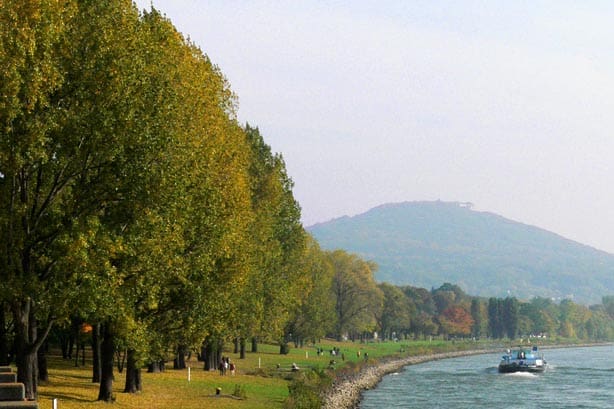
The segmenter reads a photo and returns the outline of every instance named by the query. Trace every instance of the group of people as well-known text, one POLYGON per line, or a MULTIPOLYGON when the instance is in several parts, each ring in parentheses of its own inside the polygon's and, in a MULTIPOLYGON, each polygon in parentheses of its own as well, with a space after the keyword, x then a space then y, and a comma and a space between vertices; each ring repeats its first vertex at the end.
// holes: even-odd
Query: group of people
POLYGON ((231 375, 235 375, 236 367, 234 363, 235 362, 231 362, 229 357, 226 357, 222 356, 221 360, 218 366, 219 371, 220 375, 226 375, 229 370, 231 375))
MULTIPOLYGON (((344 360, 345 362, 345 354, 340 352, 342 351, 337 347, 333 347, 330 351, 330 356, 333 357, 340 356, 343 362, 344 360)), ((324 349, 318 347, 317 350, 317 355, 319 356, 324 355, 324 349)), ((368 353, 366 352, 365 351, 364 356, 365 361, 368 360, 368 353)), ((360 358, 361 356, 361 352, 359 349, 357 352, 357 357, 360 358)), ((334 360, 331 360, 331 366, 334 361, 334 360)))
MULTIPOLYGON (((330 351, 330 356, 337 356, 341 355, 343 360, 345 359, 345 358, 344 354, 341 354, 340 349, 337 347, 333 347, 330 351)), ((324 355, 324 349, 318 347, 317 350, 317 356, 324 355)))

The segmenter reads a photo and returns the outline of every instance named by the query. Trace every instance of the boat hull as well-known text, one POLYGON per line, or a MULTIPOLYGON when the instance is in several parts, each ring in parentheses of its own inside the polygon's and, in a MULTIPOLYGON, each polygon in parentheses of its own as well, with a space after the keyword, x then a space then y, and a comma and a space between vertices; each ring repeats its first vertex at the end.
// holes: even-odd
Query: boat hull
POLYGON ((545 371, 546 367, 545 365, 538 366, 536 365, 527 365, 511 363, 509 364, 500 364, 497 370, 501 373, 514 373, 518 372, 535 373, 541 373, 545 371))

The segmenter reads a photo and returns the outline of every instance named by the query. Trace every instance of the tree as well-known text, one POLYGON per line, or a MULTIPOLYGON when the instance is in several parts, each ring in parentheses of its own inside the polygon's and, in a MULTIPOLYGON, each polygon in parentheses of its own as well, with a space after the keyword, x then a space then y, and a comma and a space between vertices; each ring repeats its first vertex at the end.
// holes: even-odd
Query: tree
POLYGON ((318 244, 312 237, 308 236, 304 255, 302 259, 301 269, 308 278, 309 287, 302 297, 301 303, 297 303, 286 332, 293 334, 293 340, 297 343, 310 339, 314 342, 332 331, 335 325, 334 303, 330 293, 333 279, 333 268, 325 252, 321 250, 318 244))
POLYGON ((490 336, 494 338, 503 338, 503 328, 500 299, 492 297, 488 301, 488 327, 490 336))
POLYGON ((286 344, 288 334, 284 334, 290 315, 300 304, 309 284, 307 278, 299 268, 306 244, 306 236, 300 220, 300 208, 292 193, 293 183, 287 174, 282 155, 273 154, 257 128, 250 127, 248 123, 245 127, 245 138, 250 150, 248 166, 250 179, 251 205, 254 216, 249 228, 252 245, 250 249, 250 275, 240 299, 249 304, 249 315, 241 318, 241 337, 245 337, 249 331, 254 335, 254 347, 258 337, 268 336, 279 342, 283 349, 286 344))
POLYGON ((183 39, 169 21, 153 10, 143 16, 145 28, 150 38, 147 55, 154 59, 148 63, 152 82, 169 85, 166 94, 157 96, 156 100, 164 101, 158 132, 173 141, 157 162, 163 171, 154 200, 148 206, 150 218, 141 220, 142 226, 135 230, 133 247, 138 255, 129 261, 135 277, 157 277, 156 290, 132 298, 136 301, 148 294, 153 301, 148 309, 137 311, 140 322, 145 323, 157 334, 152 360, 157 360, 165 348, 175 349, 179 368, 186 350, 201 345, 206 338, 215 346, 231 333, 238 316, 238 302, 249 272, 248 243, 251 239, 247 230, 252 218, 248 180, 249 151, 243 130, 235 123, 234 98, 223 75, 198 48, 183 39))
POLYGON ((435 303, 438 313, 440 314, 447 309, 452 306, 456 303, 456 295, 453 291, 444 289, 440 289, 433 291, 433 299, 435 303))
POLYGON ((561 336, 569 338, 578 338, 582 339, 586 337, 586 329, 585 325, 591 316, 590 310, 586 307, 579 305, 568 299, 560 301, 559 307, 560 315, 559 314, 560 326, 559 332, 561 336))
POLYGON ((365 261, 354 255, 341 250, 336 250, 330 253, 331 262, 334 269, 332 292, 335 303, 336 322, 335 335, 340 340, 344 334, 355 334, 374 329, 375 325, 375 318, 382 306, 383 294, 376 286, 373 275, 374 264, 365 261))
POLYGON ((602 305, 604 306, 605 310, 610 316, 613 320, 614 318, 614 295, 610 295, 602 297, 602 305))
POLYGON ((503 322, 503 328, 505 333, 509 339, 515 339, 518 334, 519 309, 518 300, 514 297, 507 297, 503 300, 502 305, 501 318, 503 322))
POLYGON ((0 241, 2 245, 0 256, 0 293, 12 313, 15 325, 15 343, 17 350, 18 379, 26 385, 26 397, 36 398, 36 355, 49 329, 43 331, 43 336, 37 331, 36 318, 40 289, 38 285, 49 263, 39 262, 42 242, 46 245, 54 231, 44 226, 43 219, 53 218, 53 213, 42 213, 50 208, 44 199, 60 189, 48 183, 43 185, 43 162, 49 162, 49 153, 45 148, 45 136, 55 128, 57 112, 51 109, 44 113, 40 112, 51 105, 50 96, 60 85, 62 80, 60 71, 55 63, 54 49, 62 42, 61 10, 50 2, 28 1, 24 2, 8 1, 0 4, 0 63, 3 68, 3 78, 0 84, 0 176, 0 241))
POLYGON ((551 336, 555 335, 558 327, 558 310, 555 304, 550 299, 541 297, 535 297, 528 303, 521 304, 520 314, 529 318, 532 323, 531 333, 536 335, 541 334, 551 336))
POLYGON ((421 336, 425 338, 432 335, 436 335, 437 329, 437 325, 433 321, 433 316, 427 313, 422 311, 417 314, 417 316, 412 319, 411 324, 411 330, 413 331, 415 339, 417 339, 421 336))
POLYGON ((382 283, 377 286, 382 291, 383 297, 383 307, 376 316, 378 324, 384 339, 392 339, 394 333, 400 334, 401 331, 409 331, 411 324, 411 316, 415 308, 411 302, 399 287, 386 283, 382 283))
POLYGON ((423 312, 431 315, 435 314, 437 308, 432 296, 432 292, 431 292, 426 289, 407 286, 401 288, 406 295, 414 304, 418 312, 423 312))
POLYGON ((470 313, 465 309, 457 304, 449 307, 440 314, 439 318, 441 329, 444 334, 456 336, 468 336, 471 332, 471 328, 474 323, 470 313))
POLYGON ((483 304, 478 298, 472 298, 471 302, 470 311, 473 322, 471 331, 471 335, 475 338, 480 338, 484 332, 483 328, 484 324, 487 320, 484 313, 483 304))
POLYGON ((591 340, 611 340, 614 336, 614 324, 604 305, 600 305, 591 307, 591 316, 585 324, 587 335, 591 340))

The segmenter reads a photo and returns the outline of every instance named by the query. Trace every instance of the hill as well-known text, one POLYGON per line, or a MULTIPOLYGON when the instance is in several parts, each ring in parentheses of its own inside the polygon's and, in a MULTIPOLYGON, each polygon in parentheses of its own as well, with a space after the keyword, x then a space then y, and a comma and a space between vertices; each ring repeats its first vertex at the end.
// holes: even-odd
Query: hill
POLYGON ((343 217, 307 228, 324 249, 345 249, 377 263, 376 280, 400 285, 405 284, 426 288, 437 287, 446 282, 457 284, 468 293, 474 295, 504 297, 509 294, 521 299, 529 299, 535 297, 570 298, 579 303, 599 303, 602 296, 614 294, 614 255, 583 245, 542 229, 513 221, 492 213, 474 211, 468 203, 438 202, 409 202, 383 205, 353 217, 343 217))

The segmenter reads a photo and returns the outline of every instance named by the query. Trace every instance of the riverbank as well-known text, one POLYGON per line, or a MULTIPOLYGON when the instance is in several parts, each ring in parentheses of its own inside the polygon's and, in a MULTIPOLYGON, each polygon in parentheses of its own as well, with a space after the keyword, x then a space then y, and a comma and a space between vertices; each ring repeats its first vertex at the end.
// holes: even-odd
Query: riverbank
POLYGON ((323 409, 349 409, 357 407, 360 401, 362 392, 376 386, 382 379, 385 375, 399 371, 406 366, 442 359, 497 352, 499 349, 487 350, 484 349, 480 350, 475 350, 457 351, 423 355, 381 361, 376 364, 364 367, 359 373, 349 376, 337 380, 324 396, 323 409))

